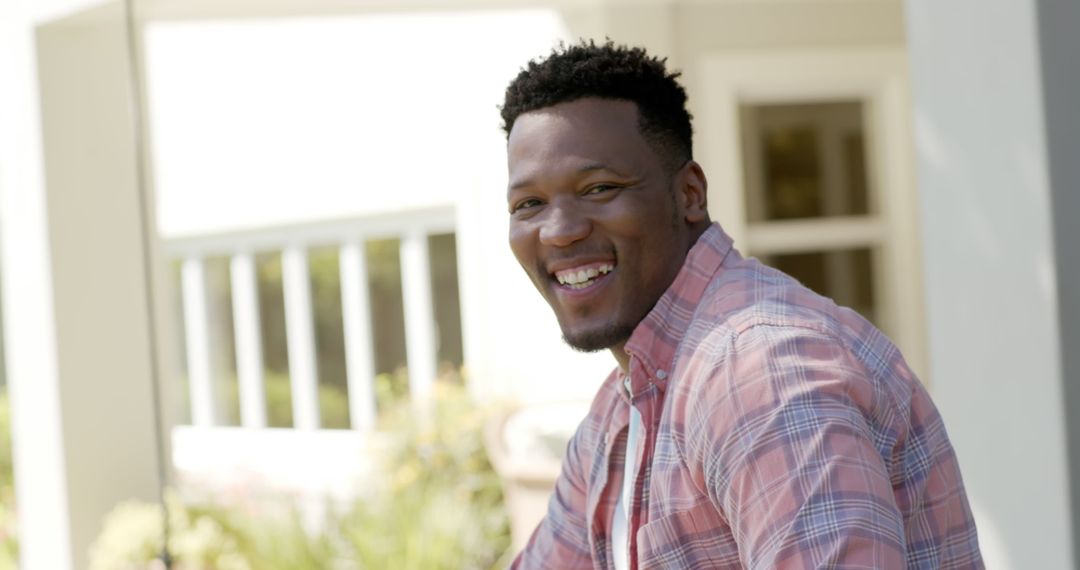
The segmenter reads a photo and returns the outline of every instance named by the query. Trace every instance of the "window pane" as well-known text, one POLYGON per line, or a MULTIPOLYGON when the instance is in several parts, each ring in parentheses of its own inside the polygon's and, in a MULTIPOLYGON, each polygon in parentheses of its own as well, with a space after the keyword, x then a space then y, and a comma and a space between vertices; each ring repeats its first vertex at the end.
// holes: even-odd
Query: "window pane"
POLYGON ((293 427, 291 394, 282 277, 282 265, 280 252, 258 254, 255 259, 258 284, 258 297, 261 339, 264 367, 264 385, 267 402, 267 422, 270 427, 293 427))
POLYGON ((749 220, 753 222, 831 216, 861 215, 870 213, 862 103, 854 101, 834 103, 744 105, 741 110, 744 170, 746 174, 745 186, 749 220))
POLYGON ((403 398, 408 392, 407 360, 405 338, 404 305, 401 280, 400 239, 385 239, 368 241, 365 245, 368 265, 369 292, 374 348, 375 371, 378 376, 377 384, 378 406, 390 405, 390 400, 403 398))
POLYGON ((349 427, 347 382, 340 284, 339 252, 337 247, 329 247, 309 250, 309 266, 318 372, 320 415, 322 427, 345 429, 349 427))
POLYGON ((459 370, 463 362, 463 355, 456 252, 456 239, 454 233, 429 236, 429 250, 431 270, 433 301, 438 337, 438 351, 437 358, 440 370, 440 376, 459 370))
POLYGON ((872 264, 873 252, 868 248, 848 250, 764 256, 760 258, 762 262, 778 269, 797 279, 806 286, 816 292, 832 299, 839 305, 852 308, 877 325, 872 264))

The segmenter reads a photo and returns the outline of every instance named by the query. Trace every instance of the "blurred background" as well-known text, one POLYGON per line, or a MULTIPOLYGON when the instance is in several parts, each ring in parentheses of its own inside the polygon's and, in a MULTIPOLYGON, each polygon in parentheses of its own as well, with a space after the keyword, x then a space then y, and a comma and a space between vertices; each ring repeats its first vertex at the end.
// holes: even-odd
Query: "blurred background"
POLYGON ((578 37, 641 45, 682 71, 695 121, 695 154, 710 179, 710 210, 742 249, 865 315, 895 340, 938 402, 959 457, 988 568, 1076 568, 1080 488, 1080 399, 1080 168, 1072 155, 1080 142, 1078 4, 1051 0, 385 0, 49 0, 0 2, 0 356, 0 569, 162 569, 166 540, 174 569, 489 568, 506 565, 542 515, 565 444, 613 362, 608 354, 580 355, 562 345, 555 320, 506 247, 505 144, 497 108, 506 85, 527 61, 578 37))

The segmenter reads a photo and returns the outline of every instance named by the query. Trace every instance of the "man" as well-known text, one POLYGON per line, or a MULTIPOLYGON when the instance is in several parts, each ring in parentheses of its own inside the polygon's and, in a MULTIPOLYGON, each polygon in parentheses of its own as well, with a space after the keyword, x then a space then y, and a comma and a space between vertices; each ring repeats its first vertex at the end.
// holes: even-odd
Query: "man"
POLYGON ((684 91, 660 59, 610 43, 562 47, 545 60, 531 62, 508 87, 502 113, 508 137, 510 244, 515 256, 555 312, 566 342, 582 351, 610 350, 617 363, 571 442, 547 514, 513 568, 982 568, 975 530, 954 454, 935 406, 892 343, 863 318, 810 291, 791 278, 739 254, 721 228, 708 220, 705 172, 692 158, 691 127, 684 91))

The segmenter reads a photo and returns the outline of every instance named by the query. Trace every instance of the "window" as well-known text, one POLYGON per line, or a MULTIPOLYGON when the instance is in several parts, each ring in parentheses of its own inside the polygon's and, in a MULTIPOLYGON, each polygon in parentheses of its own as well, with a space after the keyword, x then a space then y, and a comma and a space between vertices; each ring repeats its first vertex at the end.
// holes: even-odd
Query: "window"
POLYGON ((751 233, 786 227, 781 222, 787 220, 830 220, 843 217, 856 217, 878 229, 874 236, 853 234, 842 243, 829 247, 813 246, 797 235, 756 246, 751 252, 764 262, 793 276, 812 289, 858 311, 880 327, 878 306, 881 297, 874 293, 876 280, 873 262, 878 255, 875 235, 881 235, 877 204, 869 190, 862 101, 854 100, 828 103, 744 104, 740 110, 740 121, 746 214, 751 233))
POLYGON ((895 341, 917 373, 925 374, 922 297, 915 195, 911 166, 906 64, 904 52, 879 49, 840 50, 714 56, 703 63, 704 102, 698 110, 699 157, 710 176, 710 209, 742 251, 797 278, 807 286, 865 315, 895 341))

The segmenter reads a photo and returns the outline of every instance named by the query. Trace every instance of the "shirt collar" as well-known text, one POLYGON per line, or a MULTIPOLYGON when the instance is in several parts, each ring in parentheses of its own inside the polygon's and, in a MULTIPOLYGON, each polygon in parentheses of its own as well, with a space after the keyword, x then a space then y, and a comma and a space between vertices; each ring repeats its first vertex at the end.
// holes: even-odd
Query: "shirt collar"
POLYGON ((717 223, 712 223, 690 250, 676 278, 652 309, 634 330, 625 347, 626 351, 636 365, 643 367, 644 377, 640 374, 631 374, 631 392, 636 394, 644 390, 649 382, 655 384, 661 391, 665 390, 670 376, 676 351, 689 325, 707 287, 719 269, 726 256, 732 251, 732 240, 717 223))

